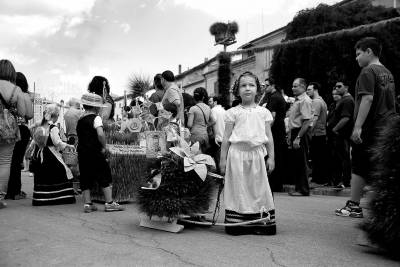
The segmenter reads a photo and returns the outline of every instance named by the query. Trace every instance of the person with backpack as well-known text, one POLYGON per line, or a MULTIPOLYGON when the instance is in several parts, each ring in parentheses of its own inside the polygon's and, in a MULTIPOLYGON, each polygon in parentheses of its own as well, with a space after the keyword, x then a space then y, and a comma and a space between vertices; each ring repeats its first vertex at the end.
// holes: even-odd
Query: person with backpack
POLYGON ((34 187, 32 201, 33 206, 72 204, 76 202, 73 187, 72 180, 73 176, 70 170, 64 162, 61 155, 60 151, 68 150, 74 150, 75 147, 62 141, 59 134, 59 129, 56 125, 59 116, 60 108, 55 104, 50 104, 45 107, 43 118, 41 125, 36 128, 33 135, 33 139, 35 143, 35 147, 33 159, 34 187))
POLYGON ((31 119, 33 115, 32 103, 28 94, 24 94, 19 87, 15 85, 16 79, 16 72, 12 63, 9 60, 3 59, 0 62, 0 208, 6 207, 6 203, 3 201, 8 184, 10 173, 11 161, 15 143, 20 140, 20 133, 17 121, 17 115, 26 119, 31 119))

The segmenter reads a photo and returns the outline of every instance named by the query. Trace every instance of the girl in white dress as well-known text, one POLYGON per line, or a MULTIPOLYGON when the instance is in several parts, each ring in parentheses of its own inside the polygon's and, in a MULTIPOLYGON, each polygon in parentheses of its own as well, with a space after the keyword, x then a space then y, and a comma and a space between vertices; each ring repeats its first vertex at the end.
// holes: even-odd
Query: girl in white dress
POLYGON ((267 172, 272 172, 274 168, 274 145, 270 125, 273 120, 272 115, 268 109, 257 105, 255 101, 256 95, 260 93, 261 87, 257 77, 252 72, 244 72, 235 82, 233 93, 241 98, 241 103, 227 111, 225 118, 225 131, 221 149, 220 169, 225 176, 224 201, 225 207, 225 223, 234 223, 251 221, 267 217, 265 221, 242 226, 226 227, 225 231, 229 234, 237 235, 242 234, 267 234, 271 235, 276 233, 275 212, 273 198, 268 179, 267 172))

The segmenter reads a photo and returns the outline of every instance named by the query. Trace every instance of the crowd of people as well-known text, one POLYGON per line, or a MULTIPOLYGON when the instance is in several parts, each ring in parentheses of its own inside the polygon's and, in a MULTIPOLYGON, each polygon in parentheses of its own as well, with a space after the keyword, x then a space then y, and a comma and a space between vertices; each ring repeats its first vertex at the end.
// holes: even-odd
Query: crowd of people
MULTIPOLYGON (((258 234, 272 234, 276 232, 273 192, 282 191, 283 184, 295 184, 295 190, 288 193, 292 196, 310 196, 310 188, 317 186, 333 186, 338 190, 351 186, 351 198, 344 207, 334 211, 339 216, 364 217, 359 205, 363 188, 369 180, 369 149, 380 126, 396 112, 396 107, 393 75, 379 61, 381 47, 377 39, 368 37, 357 42, 355 49, 357 62, 362 69, 356 83, 354 97, 349 92, 350 83, 345 79, 338 79, 331 91, 333 102, 328 106, 321 95, 322 89, 320 84, 314 81, 309 83, 302 77, 294 78, 291 89, 294 98, 287 97, 271 76, 260 83, 258 77, 250 72, 245 72, 238 77, 233 86, 234 101, 228 110, 221 96, 209 97, 206 88, 201 87, 194 89, 192 102, 188 99, 175 82, 174 74, 168 70, 154 76, 155 93, 148 99, 160 105, 173 114, 174 123, 187 127, 190 132, 190 142, 199 142, 201 151, 214 157, 217 164, 217 171, 225 176, 224 201, 226 217, 225 221, 229 223, 250 221, 256 218, 269 217, 269 222, 226 228, 229 234, 253 233, 258 234)), ((107 151, 102 122, 113 119, 114 102, 110 95, 110 87, 107 79, 101 76, 95 76, 88 86, 88 92, 79 99, 70 99, 70 108, 64 116, 66 128, 67 142, 61 140, 56 122, 60 111, 55 104, 46 107, 41 125, 43 134, 36 130, 35 134, 44 137, 42 143, 36 142, 33 152, 33 164, 34 182, 33 205, 42 205, 76 203, 69 170, 62 160, 60 151, 77 148, 80 171, 80 186, 83 191, 84 211, 91 212, 98 209, 91 201, 90 190, 96 182, 103 188, 106 211, 118 211, 124 208, 112 200, 112 177, 106 158, 107 151)), ((32 117, 32 106, 27 91, 27 83, 23 74, 17 74, 9 61, 0 60, 0 82, 1 110, 12 110, 16 117, 21 118, 18 131, 14 129, 14 135, 6 138, 2 133, 0 145, 0 191, 6 192, 5 197, 13 200, 27 196, 21 190, 20 166, 30 135, 24 123, 32 117)))

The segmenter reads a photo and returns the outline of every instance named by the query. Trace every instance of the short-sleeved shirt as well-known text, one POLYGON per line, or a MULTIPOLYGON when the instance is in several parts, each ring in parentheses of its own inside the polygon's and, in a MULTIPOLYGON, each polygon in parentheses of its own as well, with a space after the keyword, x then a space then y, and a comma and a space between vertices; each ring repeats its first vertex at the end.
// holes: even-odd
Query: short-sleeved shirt
POLYGON ((230 137, 228 142, 235 143, 244 143, 252 147, 256 147, 264 144, 268 142, 265 128, 266 126, 266 122, 272 122, 273 118, 271 112, 267 109, 261 106, 257 106, 250 108, 245 108, 241 104, 230 109, 226 112, 225 119, 225 123, 233 123, 234 126, 230 137))
POLYGON ((395 87, 393 75, 385 66, 377 64, 372 64, 363 68, 357 80, 355 90, 355 104, 354 119, 357 118, 362 96, 367 95, 373 95, 373 101, 367 117, 363 125, 363 129, 367 131, 377 126, 388 117, 396 112, 395 109, 395 87))
POLYGON ((318 115, 318 119, 315 121, 313 121, 314 127, 313 126, 312 136, 322 136, 326 135, 326 128, 327 110, 327 106, 325 102, 322 98, 322 97, 319 96, 313 99, 312 98, 312 102, 313 112, 314 116, 318 115))
POLYGON ((83 111, 73 107, 70 107, 66 113, 64 115, 64 119, 66 128, 66 132, 67 136, 72 135, 77 135, 76 128, 77 124, 79 119, 83 113, 83 111))
POLYGON ((277 113, 275 115, 274 122, 271 128, 274 138, 278 138, 283 137, 284 139, 285 133, 285 125, 284 121, 286 114, 286 102, 281 92, 277 91, 276 91, 272 93, 271 93, 269 98, 267 99, 266 108, 272 112, 273 112, 277 113))
POLYGON ((342 118, 349 118, 349 121, 338 131, 339 135, 340 135, 347 138, 350 137, 351 133, 354 123, 353 117, 354 111, 354 101, 353 97, 349 94, 344 96, 338 101, 338 102, 334 110, 330 111, 332 112, 329 117, 328 126, 331 130, 335 127, 342 118))
POLYGON ((102 127, 103 125, 102 120, 100 116, 96 116, 94 120, 93 126, 94 128, 95 129, 99 127, 102 127))
POLYGON ((184 103, 182 94, 181 89, 178 88, 175 84, 171 84, 171 86, 166 90, 161 102, 164 106, 165 105, 168 103, 176 104, 177 102, 181 104, 180 105, 178 112, 178 117, 183 124, 184 124, 184 103))
POLYGON ((301 128, 304 120, 309 120, 313 118, 312 105, 312 101, 308 95, 304 92, 304 93, 298 96, 295 101, 292 105, 289 111, 289 119, 288 123, 289 129, 301 128))
POLYGON ((211 115, 215 122, 214 126, 213 126, 215 137, 215 141, 220 142, 222 142, 225 128, 225 117, 226 111, 221 105, 217 105, 211 109, 211 115))

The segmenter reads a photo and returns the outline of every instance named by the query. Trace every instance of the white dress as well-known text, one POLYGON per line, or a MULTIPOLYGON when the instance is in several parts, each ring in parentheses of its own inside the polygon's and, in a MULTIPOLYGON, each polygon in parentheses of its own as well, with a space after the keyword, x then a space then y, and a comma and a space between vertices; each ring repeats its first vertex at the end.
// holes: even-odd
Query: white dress
POLYGON ((268 180, 267 172, 264 158, 268 154, 265 145, 268 141, 265 131, 265 123, 273 120, 272 114, 266 108, 258 106, 249 109, 239 105, 228 110, 225 117, 225 122, 234 124, 233 130, 229 140, 231 144, 228 152, 226 168, 224 194, 224 201, 227 214, 230 211, 234 213, 236 217, 240 214, 244 215, 269 213, 274 210, 274 206, 272 194, 268 180))

